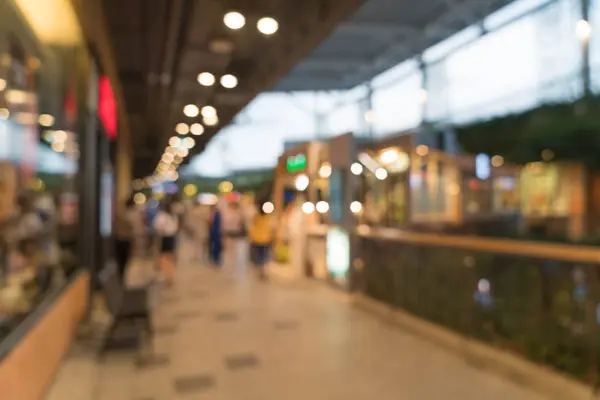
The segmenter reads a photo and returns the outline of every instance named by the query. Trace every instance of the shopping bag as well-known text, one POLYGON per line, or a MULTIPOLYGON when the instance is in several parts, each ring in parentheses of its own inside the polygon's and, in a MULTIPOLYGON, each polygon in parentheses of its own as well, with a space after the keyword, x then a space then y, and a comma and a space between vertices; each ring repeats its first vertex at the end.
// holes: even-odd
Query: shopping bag
POLYGON ((289 260, 289 247, 286 245, 280 244, 275 247, 274 256, 274 258, 275 262, 284 264, 288 262, 289 260))

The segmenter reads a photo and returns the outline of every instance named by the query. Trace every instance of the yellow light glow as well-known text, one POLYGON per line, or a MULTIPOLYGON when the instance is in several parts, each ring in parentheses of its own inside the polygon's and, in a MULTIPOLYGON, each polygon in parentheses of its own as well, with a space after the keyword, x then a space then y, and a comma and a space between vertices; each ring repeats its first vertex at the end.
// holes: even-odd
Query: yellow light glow
POLYGON ((4 91, 6 89, 7 85, 7 83, 5 79, 0 79, 0 91, 4 91))
POLYGON ((316 208, 317 212, 323 214, 328 212, 329 210, 329 204, 325 201, 320 201, 316 204, 316 208))
POLYGON ((224 17, 224 22, 227 27, 233 30, 237 30, 240 29, 245 26, 245 18, 241 13, 234 11, 230 12, 228 12, 224 17))
POLYGON ((429 152, 429 148, 425 145, 420 145, 416 147, 416 151, 417 155, 422 156, 427 156, 429 152))
POLYGON ((269 214, 273 213, 274 209, 274 204, 271 202, 265 202, 262 207, 262 209, 265 214, 269 214))
POLYGON ((57 130, 59 131, 55 131, 53 135, 53 141, 58 142, 64 142, 67 140, 68 136, 66 132, 61 130, 57 130))
POLYGON ((51 115, 47 114, 41 114, 38 119, 39 124, 44 127, 49 127, 53 126, 55 122, 55 118, 51 115))
POLYGON ((56 151, 57 152, 64 152, 65 148, 65 146, 64 142, 53 142, 51 146, 52 150, 56 151))
POLYGON ((302 206, 302 211, 306 214, 312 214, 315 210, 315 205, 311 202, 304 202, 302 206))
POLYGON ((362 208, 362 204, 358 201, 353 201, 350 205, 350 209, 352 213, 357 214, 361 212, 363 207, 362 208))
POLYGON ((319 171, 319 176, 324 179, 328 178, 331 176, 332 172, 332 168, 330 164, 328 163, 323 163, 320 168, 319 171))
POLYGON ((578 38, 582 41, 588 41, 591 35, 592 31, 592 29, 588 21, 582 19, 576 22, 576 34, 578 38))
POLYGON ((184 107, 183 111, 185 116, 192 118, 197 117, 199 114, 199 109, 196 105, 192 104, 189 104, 184 107))
POLYGON ((173 147, 177 147, 181 146, 182 140, 178 137, 174 136, 169 139, 169 145, 173 147))
POLYGON ((387 178, 388 174, 387 170, 383 168, 378 168, 375 172, 375 174, 376 178, 380 180, 384 180, 387 178))
POLYGON ((37 37, 43 42, 56 45, 72 46, 82 43, 82 35, 77 17, 70 0, 15 0, 16 4, 31 27, 37 37))
POLYGON ((136 193, 134 196, 133 201, 134 199, 135 204, 140 205, 141 205, 145 204, 147 200, 146 196, 142 193, 136 193))
POLYGON ((5 120, 9 118, 10 114, 9 110, 5 108, 0 108, 0 120, 5 120))
POLYGON ((217 111, 213 106, 207 105, 201 108, 201 115, 205 118, 209 118, 216 117, 217 115, 217 111))
POLYGON ((363 170, 363 166, 360 163, 356 162, 351 165, 350 169, 353 175, 358 175, 362 174, 363 170))
POLYGON ((491 158, 491 165, 494 167, 499 167, 503 165, 504 164, 504 160, 502 156, 498 155, 496 155, 491 158))
POLYGON ((219 191, 223 193, 229 193, 233 191, 233 186, 232 182, 226 181, 224 181, 219 184, 219 191))
POLYGON ((396 161, 399 157, 399 152, 398 150, 394 148, 390 148, 383 151, 381 153, 379 158, 383 164, 391 164, 396 161))
POLYGON ((207 126, 214 126, 218 124, 219 122, 219 120, 217 116, 212 116, 214 117, 204 117, 203 119, 203 123, 207 126))
POLYGON ((177 133, 180 135, 184 135, 188 134, 190 129, 188 125, 184 123, 178 123, 175 128, 176 133, 177 133))
POLYGON ((238 84, 238 80, 236 76, 229 74, 225 74, 227 75, 222 76, 220 80, 221 85, 225 88, 230 89, 231 89, 235 88, 238 84))
POLYGON ((192 184, 189 184, 185 186, 183 191, 185 195, 191 197, 197 194, 198 190, 196 186, 192 184))
POLYGON ((195 123, 191 125, 190 130, 192 134, 198 136, 203 134, 204 132, 204 128, 201 124, 197 123, 195 123))
POLYGON ((194 139, 190 137, 186 137, 183 141, 182 145, 183 145, 184 148, 188 149, 188 150, 193 148, 195 145, 196 144, 194 139))
POLYGON ((274 18, 268 17, 262 17, 257 23, 257 28, 262 34, 267 35, 271 35, 277 32, 279 27, 278 23, 274 18))
POLYGON ((214 84, 216 80, 215 76, 211 73, 207 72, 203 72, 198 75, 197 80, 200 85, 208 87, 214 85, 214 84))

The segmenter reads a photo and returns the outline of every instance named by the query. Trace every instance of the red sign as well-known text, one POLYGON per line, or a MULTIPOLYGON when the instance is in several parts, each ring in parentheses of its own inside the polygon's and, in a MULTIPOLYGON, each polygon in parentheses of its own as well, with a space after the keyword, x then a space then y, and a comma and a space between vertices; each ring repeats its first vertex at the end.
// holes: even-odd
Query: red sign
POLYGON ((117 136, 117 113, 113 90, 109 79, 105 76, 101 76, 99 79, 98 89, 99 93, 98 106, 98 115, 100 120, 109 139, 114 140, 117 136))

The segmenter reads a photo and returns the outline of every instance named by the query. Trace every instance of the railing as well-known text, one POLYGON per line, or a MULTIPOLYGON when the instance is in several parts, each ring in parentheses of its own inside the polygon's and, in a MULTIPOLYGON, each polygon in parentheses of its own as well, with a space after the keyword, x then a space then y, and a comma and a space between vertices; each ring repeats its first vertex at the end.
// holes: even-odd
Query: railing
POLYGON ((598 380, 600 305, 599 276, 600 248, 482 238, 410 233, 392 229, 371 229, 358 229, 355 241, 356 255, 361 262, 360 286, 366 295, 467 336, 518 354, 534 362, 546 365, 597 388, 598 380))

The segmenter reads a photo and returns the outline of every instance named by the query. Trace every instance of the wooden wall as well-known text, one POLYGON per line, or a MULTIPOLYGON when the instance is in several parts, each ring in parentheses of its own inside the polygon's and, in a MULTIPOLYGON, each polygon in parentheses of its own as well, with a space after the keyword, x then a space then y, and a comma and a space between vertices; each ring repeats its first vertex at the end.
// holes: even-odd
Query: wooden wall
POLYGON ((0 400, 42 400, 47 389, 51 384, 63 358, 73 340, 78 325, 84 316, 88 299, 89 287, 89 274, 81 273, 38 321, 16 346, 0 363, 0 400))

